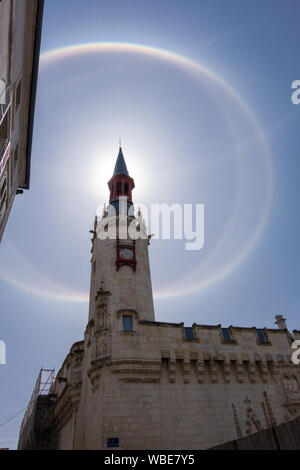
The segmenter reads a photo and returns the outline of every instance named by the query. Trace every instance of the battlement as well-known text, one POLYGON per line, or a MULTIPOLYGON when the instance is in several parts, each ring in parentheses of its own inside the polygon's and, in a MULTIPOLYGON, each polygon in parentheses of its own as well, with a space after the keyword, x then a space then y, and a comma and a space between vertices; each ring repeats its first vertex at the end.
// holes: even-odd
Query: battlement
POLYGON ((293 370, 294 366, 291 361, 291 336, 287 329, 279 329, 231 326, 223 329, 221 325, 203 325, 194 323, 191 327, 185 327, 183 323, 140 321, 136 312, 132 312, 132 329, 125 332, 122 322, 122 311, 116 315, 114 327, 110 330, 105 328, 99 332, 93 320, 88 323, 84 341, 74 343, 57 376, 54 389, 59 396, 67 385, 80 387, 82 380, 82 364, 85 359, 88 374, 93 384, 99 376, 99 371, 106 365, 110 367, 110 371, 122 381, 131 382, 160 382, 162 375, 167 376, 170 383, 195 381, 199 383, 265 383, 270 382, 275 383, 277 371, 282 368, 293 370), (90 346, 95 333, 100 342, 100 348, 90 346))
MULTIPOLYGON (((241 327, 231 326, 223 329, 221 325, 203 325, 194 323, 191 327, 185 327, 184 323, 175 323, 144 321, 139 321, 137 314, 132 314, 132 331, 125 331, 122 324, 122 311, 112 332, 114 338, 112 352, 112 356, 134 357, 138 349, 142 358, 152 358, 159 359, 162 350, 172 351, 175 355, 178 350, 195 352, 201 353, 210 352, 212 357, 222 354, 226 356, 232 352, 248 358, 261 356, 262 360, 267 353, 268 361, 272 355, 274 362, 278 361, 290 359, 292 352, 291 345, 292 339, 287 329, 277 329, 249 327, 241 327)), ((128 316, 130 312, 125 311, 124 315, 128 316)))
MULTIPOLYGON (((191 445, 206 448, 213 444, 244 436, 283 422, 287 422, 297 415, 300 401, 300 390, 298 385, 300 378, 299 367, 291 363, 291 335, 286 328, 279 329, 231 326, 224 330, 221 325, 203 325, 194 323, 191 327, 185 327, 184 323, 140 321, 137 312, 132 311, 132 330, 124 330, 123 313, 127 315, 131 312, 126 310, 112 315, 108 324, 90 320, 87 326, 84 340, 73 344, 53 384, 52 392, 56 397, 55 413, 56 425, 55 432, 60 436, 59 448, 67 448, 72 445, 70 439, 73 416, 78 413, 78 421, 87 424, 85 413, 93 420, 95 410, 101 410, 99 425, 104 426, 101 448, 105 448, 106 439, 115 434, 116 428, 125 448, 134 440, 140 447, 167 448, 171 436, 173 449, 191 445), (177 435, 172 424, 173 418, 180 427, 177 435), (162 415, 166 432, 160 430, 162 415), (194 432, 191 444, 189 440, 189 432, 194 432), (140 434, 138 442, 135 433, 137 429, 140 434), (182 441, 182 433, 186 433, 184 445, 182 441)), ((87 438, 97 446, 92 431, 87 438)), ((78 439, 85 439, 78 427, 78 439)), ((84 447, 83 440, 79 446, 84 447)))

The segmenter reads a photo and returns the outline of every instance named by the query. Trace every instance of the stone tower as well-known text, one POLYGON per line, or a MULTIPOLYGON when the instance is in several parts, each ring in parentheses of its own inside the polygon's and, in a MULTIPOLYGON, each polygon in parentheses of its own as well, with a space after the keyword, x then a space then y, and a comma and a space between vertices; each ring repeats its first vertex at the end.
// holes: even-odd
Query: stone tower
POLYGON ((121 147, 120 148, 113 175, 108 184, 110 192, 109 206, 103 210, 102 221, 95 220, 92 243, 91 275, 89 320, 95 319, 104 297, 112 317, 121 312, 127 311, 135 314, 141 320, 154 321, 154 314, 153 299, 148 251, 149 241, 140 213, 137 219, 134 215, 132 196, 132 191, 134 187, 134 180, 129 175, 121 147), (131 239, 128 229, 130 225, 137 230, 138 239, 131 239), (110 227, 116 230, 108 234, 110 227), (103 291, 111 293, 105 297, 103 291))
MULTIPOLYGON (((289 332, 281 315, 275 316, 278 329, 213 325, 155 322, 148 254, 149 239, 140 214, 134 215, 132 197, 135 181, 129 177, 121 147, 113 175, 108 184, 110 193, 109 206, 104 209, 101 220, 95 220, 92 242, 92 258, 89 318, 84 334, 84 339, 73 344, 54 380, 47 396, 39 393, 41 383, 37 382, 20 430, 19 449, 152 449, 159 450, 206 449, 236 440, 243 447, 244 438, 256 448, 296 448, 292 441, 292 431, 286 432, 286 425, 293 429, 295 419, 300 416, 300 368, 292 360, 293 342, 300 339, 300 330, 289 332), (264 439, 274 435, 270 443, 264 439)), ((193 313, 201 318, 201 311, 193 313)))

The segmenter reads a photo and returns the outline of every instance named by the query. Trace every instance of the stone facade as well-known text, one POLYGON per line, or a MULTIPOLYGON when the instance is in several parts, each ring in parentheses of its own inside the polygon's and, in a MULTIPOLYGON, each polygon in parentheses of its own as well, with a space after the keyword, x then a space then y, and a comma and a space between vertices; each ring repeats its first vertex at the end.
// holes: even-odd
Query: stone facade
POLYGON ((0 7, 0 242, 16 195, 21 194, 24 189, 29 189, 30 181, 30 171, 31 149, 39 56, 44 0, 0 0, 0 7))
MULTIPOLYGON (((93 240, 92 269, 91 277, 89 319, 96 319, 95 311, 101 304, 100 296, 95 303, 96 294, 102 284, 109 290, 112 299, 109 299, 110 309, 117 313, 121 309, 133 310, 140 313, 142 320, 154 320, 154 310, 148 251, 149 238, 136 240, 135 247, 137 262, 135 271, 129 266, 122 266, 117 272, 116 267, 116 240, 99 240, 96 236, 93 240)), ((112 316, 111 321, 116 323, 116 318, 112 316)))
MULTIPOLYGON (((233 327, 223 330, 220 325, 205 325, 195 324, 189 329, 182 324, 155 322, 148 254, 149 237, 138 240, 134 244, 133 264, 117 266, 117 240, 101 240, 97 235, 97 221, 95 221, 92 243, 90 305, 88 322, 83 341, 74 344, 57 375, 51 390, 51 396, 56 398, 52 431, 48 437, 60 449, 105 449, 113 445, 121 449, 205 449, 225 443, 292 420, 300 413, 300 367, 291 363, 292 339, 300 339, 300 331, 294 331, 294 337, 289 333, 281 316, 277 317, 278 329, 264 329, 233 327)), ((127 170, 125 163, 121 160, 118 165, 127 170)), ((113 178, 110 182, 112 194, 114 190, 113 178)))
MULTIPOLYGON (((131 332, 123 331, 121 319, 122 312, 114 312, 111 327, 101 340, 105 348, 94 348, 98 338, 95 324, 90 322, 87 327, 84 341, 75 344, 58 374, 53 392, 58 396, 57 409, 67 396, 67 414, 60 429, 60 448, 75 449, 105 449, 109 438, 119 438, 119 449, 205 449, 291 420, 300 413, 300 366, 292 365, 289 333, 285 330, 265 329, 268 342, 259 345, 255 328, 232 328, 233 342, 224 343, 220 326, 193 325, 194 339, 185 339, 184 325, 143 321, 134 313, 134 326, 131 332)), ((300 332, 294 332, 296 338, 300 338, 300 332)))

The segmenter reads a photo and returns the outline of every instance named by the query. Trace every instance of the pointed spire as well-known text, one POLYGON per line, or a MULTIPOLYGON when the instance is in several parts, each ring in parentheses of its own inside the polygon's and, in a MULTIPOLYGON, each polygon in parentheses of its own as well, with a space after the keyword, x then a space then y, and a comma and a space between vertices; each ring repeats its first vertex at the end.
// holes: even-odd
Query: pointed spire
POLYGON ((115 166, 113 175, 119 175, 124 174, 129 176, 129 174, 126 165, 122 150, 121 146, 120 145, 119 152, 115 166))

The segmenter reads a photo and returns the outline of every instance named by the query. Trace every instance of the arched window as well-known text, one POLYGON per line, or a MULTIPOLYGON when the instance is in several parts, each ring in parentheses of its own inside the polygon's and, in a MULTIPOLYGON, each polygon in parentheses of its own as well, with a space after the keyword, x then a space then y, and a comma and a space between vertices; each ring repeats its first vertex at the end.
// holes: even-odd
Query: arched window
POLYGON ((128 183, 125 183, 124 190, 125 194, 128 194, 128 183))
POLYGON ((117 193, 121 193, 122 189, 122 185, 121 181, 118 181, 117 184, 117 193))

